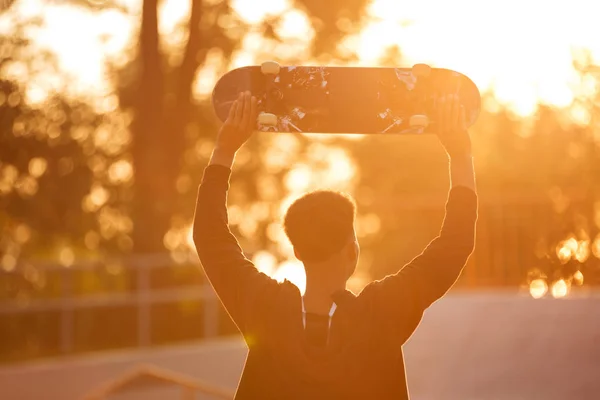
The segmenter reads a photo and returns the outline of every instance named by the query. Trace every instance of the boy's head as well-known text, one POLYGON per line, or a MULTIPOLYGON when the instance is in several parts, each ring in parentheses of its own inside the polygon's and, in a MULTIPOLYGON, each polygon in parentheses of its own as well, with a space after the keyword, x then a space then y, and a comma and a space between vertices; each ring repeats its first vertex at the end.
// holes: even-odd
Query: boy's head
POLYGON ((359 251, 354 229, 355 204, 351 197, 334 191, 316 191, 307 194, 298 199, 288 208, 284 220, 284 228, 287 235, 294 248, 296 256, 304 263, 308 275, 311 265, 330 262, 343 268, 340 272, 344 279, 348 279, 353 273, 357 263, 359 251))

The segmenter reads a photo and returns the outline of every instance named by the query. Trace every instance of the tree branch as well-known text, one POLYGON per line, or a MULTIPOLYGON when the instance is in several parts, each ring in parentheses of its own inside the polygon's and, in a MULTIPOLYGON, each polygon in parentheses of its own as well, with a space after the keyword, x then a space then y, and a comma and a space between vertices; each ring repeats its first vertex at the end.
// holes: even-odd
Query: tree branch
POLYGON ((185 50, 184 56, 179 68, 177 87, 177 101, 181 107, 191 102, 192 83, 197 69, 203 60, 197 57, 202 47, 202 41, 203 39, 200 28, 200 23, 203 13, 203 0, 192 0, 192 5, 189 23, 189 35, 185 50))
POLYGON ((162 68, 161 56, 159 48, 158 15, 158 0, 143 0, 141 29, 140 34, 140 58, 142 61, 142 90, 153 88, 152 93, 145 92, 146 95, 160 96, 160 92, 163 88, 164 76, 162 68))

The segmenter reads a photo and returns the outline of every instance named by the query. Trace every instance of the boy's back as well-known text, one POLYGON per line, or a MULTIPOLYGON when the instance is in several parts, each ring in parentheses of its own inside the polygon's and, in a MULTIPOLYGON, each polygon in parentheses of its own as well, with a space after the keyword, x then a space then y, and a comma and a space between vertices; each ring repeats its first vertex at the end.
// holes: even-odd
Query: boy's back
POLYGON ((473 247, 477 200, 474 191, 461 187, 452 189, 448 201, 445 222, 439 237, 434 240, 422 254, 396 274, 370 284, 357 297, 345 290, 332 296, 337 308, 331 319, 331 327, 316 320, 315 324, 328 329, 326 343, 311 343, 310 315, 303 321, 302 300, 299 290, 290 282, 279 283, 258 271, 245 257, 227 225, 225 200, 231 170, 222 166, 212 165, 207 168, 199 191, 194 228, 194 238, 199 256, 208 277, 231 316, 244 335, 249 351, 236 399, 275 398, 282 399, 353 398, 408 399, 401 346, 411 335, 420 321, 424 310, 447 291, 458 277, 473 247))

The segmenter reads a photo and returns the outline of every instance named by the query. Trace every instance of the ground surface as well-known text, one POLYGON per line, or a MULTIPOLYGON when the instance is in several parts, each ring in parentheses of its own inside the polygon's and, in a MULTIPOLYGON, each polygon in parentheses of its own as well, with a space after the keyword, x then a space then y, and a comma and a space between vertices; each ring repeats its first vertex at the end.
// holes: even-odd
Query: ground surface
MULTIPOLYGON (((536 300, 512 294, 471 294, 453 294, 435 304, 426 314, 424 320, 405 348, 409 387, 412 400, 454 399, 467 400, 575 399, 582 400, 600 399, 600 294, 557 300, 536 300)), ((237 337, 218 341, 146 351, 132 351, 97 355, 0 368, 0 384, 3 399, 35 400, 42 399, 74 399, 129 370, 139 363, 149 363, 225 387, 235 388, 246 354, 245 346, 237 337)), ((153 396, 143 392, 138 396, 116 397, 126 399, 169 397, 166 392, 156 391, 153 396)))

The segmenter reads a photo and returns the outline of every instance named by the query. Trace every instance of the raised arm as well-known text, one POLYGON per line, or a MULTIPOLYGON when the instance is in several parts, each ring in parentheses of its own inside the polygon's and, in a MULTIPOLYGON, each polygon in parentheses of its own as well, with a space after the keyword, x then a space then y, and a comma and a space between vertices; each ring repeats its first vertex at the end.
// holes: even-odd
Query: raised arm
POLYGON ((220 130, 215 148, 208 166, 205 170, 202 182, 199 188, 193 230, 193 238, 199 258, 206 274, 217 294, 239 329, 245 332, 252 322, 254 315, 260 315, 268 305, 268 297, 278 290, 279 286, 276 281, 258 271, 244 255, 236 239, 229 229, 226 204, 232 165, 237 151, 253 132, 253 125, 256 120, 256 99, 246 95, 239 99, 232 108, 228 119, 220 130))
POLYGON ((450 98, 436 119, 443 127, 438 136, 449 157, 451 186, 446 206, 446 212, 442 228, 438 236, 427 246, 423 252, 398 272, 368 286, 363 293, 387 320, 386 326, 395 328, 395 332, 410 335, 420 321, 423 311, 448 291, 458 278, 474 248, 477 213, 477 199, 470 139, 464 123, 464 110, 455 98, 450 98))
POLYGON ((396 274, 386 278, 389 288, 383 289, 395 293, 400 301, 396 306, 408 306, 413 308, 418 312, 422 312, 434 302, 445 294, 457 280, 474 248, 475 240, 475 227, 477 216, 477 196, 474 190, 473 172, 473 165, 470 157, 462 158, 450 160, 452 185, 446 205, 446 212, 441 230, 438 236, 426 247, 422 253, 405 266, 396 274))

